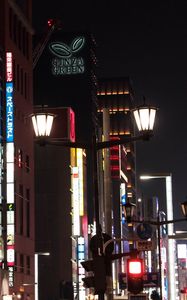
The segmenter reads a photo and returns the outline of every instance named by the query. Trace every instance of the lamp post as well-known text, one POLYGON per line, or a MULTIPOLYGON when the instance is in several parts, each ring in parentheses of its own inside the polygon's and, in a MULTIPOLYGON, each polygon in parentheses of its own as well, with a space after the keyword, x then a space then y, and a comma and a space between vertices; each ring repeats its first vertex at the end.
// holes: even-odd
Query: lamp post
MULTIPOLYGON (((142 220, 138 220, 133 218, 134 204, 130 203, 128 203, 123 206, 124 210, 124 214, 126 217, 127 222, 143 224, 149 224, 157 227, 158 233, 158 237, 159 255, 159 272, 161 276, 161 260, 160 241, 160 226, 171 224, 173 224, 179 222, 187 221, 187 201, 180 204, 185 218, 179 219, 175 219, 160 221, 158 215, 157 221, 147 220, 148 219, 142 220)), ((161 300, 162 300, 162 282, 160 277, 160 292, 161 300)), ((172 298, 167 298, 170 299, 172 298)), ((173 283, 174 285, 174 282, 173 283)))
MULTIPOLYGON (((55 115, 47 113, 41 111, 32 115, 32 121, 36 136, 40 144, 43 145, 47 144, 56 145, 64 147, 88 149, 92 151, 93 169, 94 193, 94 199, 95 219, 96 225, 97 247, 97 255, 103 255, 103 246, 102 231, 100 223, 99 213, 99 201, 98 184, 97 167, 98 163, 97 158, 97 152, 102 149, 110 148, 116 145, 120 145, 140 140, 148 140, 153 134, 153 130, 156 113, 157 109, 155 107, 151 107, 144 105, 132 110, 133 112, 140 135, 136 136, 121 136, 119 140, 105 141, 101 142, 97 140, 96 134, 93 134, 92 142, 90 144, 86 142, 66 142, 58 139, 58 140, 51 139, 49 138, 55 115)), ((104 300, 104 293, 100 293, 98 296, 99 300, 104 300)))

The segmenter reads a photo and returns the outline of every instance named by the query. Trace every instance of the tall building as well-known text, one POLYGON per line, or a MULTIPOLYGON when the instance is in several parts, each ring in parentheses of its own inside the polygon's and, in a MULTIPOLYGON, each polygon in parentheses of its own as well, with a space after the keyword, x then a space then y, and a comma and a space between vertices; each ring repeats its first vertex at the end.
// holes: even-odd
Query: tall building
MULTIPOLYGON (((75 114, 75 137, 76 141, 91 142, 94 131, 97 135, 98 120, 97 122, 97 89, 96 66, 97 66, 96 51, 97 46, 94 38, 91 33, 79 32, 63 32, 63 30, 57 27, 52 33, 49 38, 44 39, 45 41, 45 46, 41 52, 41 54, 37 64, 34 70, 34 100, 36 105, 47 105, 50 107, 71 107, 75 114)), ((87 195, 89 195, 90 217, 91 221, 93 217, 92 213, 93 209, 92 200, 93 196, 92 181, 92 163, 91 154, 88 153, 88 157, 87 161, 88 167, 88 182, 89 182, 87 195)))
POLYGON ((80 299, 85 296, 85 289, 83 288, 82 275, 80 261, 84 259, 88 250, 88 230, 86 192, 86 154, 84 150, 79 148, 72 148, 60 146, 60 140, 66 142, 73 142, 75 137, 74 132, 75 127, 74 118, 74 113, 71 108, 63 108, 58 107, 54 108, 47 108, 46 111, 56 115, 51 137, 56 144, 43 146, 36 144, 35 150, 36 174, 35 178, 36 196, 36 251, 41 254, 38 258, 39 268, 39 299, 54 299, 65 298, 65 294, 69 293, 68 297, 72 297, 74 291, 75 296, 79 290, 80 299), (41 255, 49 252, 49 256, 41 255))
MULTIPOLYGON (((135 197, 136 187, 135 182, 136 166, 135 161, 136 157, 135 152, 135 147, 134 143, 128 143, 128 144, 116 146, 110 148, 109 157, 110 162, 109 163, 110 168, 107 175, 111 177, 111 183, 105 184, 105 180, 104 183, 103 194, 108 194, 108 197, 103 196, 103 207, 105 208, 103 226, 104 228, 111 217, 111 211, 107 215, 108 206, 110 206, 112 213, 112 221, 110 225, 105 228, 106 232, 118 238, 127 238, 128 230, 124 217, 123 210, 123 205, 127 202, 127 198, 130 198, 132 202, 135 202, 135 197), (110 228, 110 227, 112 227, 112 233, 110 228), (108 193, 107 190, 111 191, 108 193)), ((107 78, 99 79, 97 95, 98 99, 98 110, 99 118, 103 128, 107 128, 107 124, 104 122, 108 122, 108 139, 113 140, 120 139, 120 136, 125 136, 130 137, 134 135, 134 125, 132 120, 130 111, 133 106, 134 94, 131 82, 128 77, 118 77, 114 78, 107 78), (108 118, 105 117, 106 111, 108 112, 108 118)), ((125 273, 125 262, 122 258, 121 262, 115 262, 115 272, 113 272, 113 277, 114 287, 117 293, 119 292, 118 278, 120 274, 125 273)), ((121 245, 117 244, 115 246, 116 253, 125 252, 129 250, 129 245, 127 241, 123 241, 121 245)))
MULTIPOLYGON (((120 135, 129 137, 134 135, 134 125, 131 118, 131 113, 130 111, 133 106, 133 90, 131 82, 128 77, 124 77, 120 78, 110 78, 100 79, 98 83, 98 90, 97 94, 98 100, 98 112, 100 116, 100 121, 103 122, 103 109, 108 109, 109 113, 109 135, 110 139, 120 139, 120 135)), ((113 212, 114 218, 114 226, 113 230, 114 236, 119 237, 121 236, 122 218, 122 212, 121 207, 126 201, 127 197, 135 200, 135 192, 136 188, 135 183, 135 147, 134 142, 119 146, 111 147, 110 154, 111 177, 112 183, 113 212)))
MULTIPOLYGON (((36 221, 36 242, 37 252, 51 252, 49 257, 40 257, 42 266, 39 262, 39 280, 40 284, 39 299, 59 299, 72 292, 72 285, 75 296, 79 290, 78 296, 80 300, 85 298, 85 289, 81 279, 84 275, 84 270, 81 266, 80 261, 86 259, 88 255, 88 218, 93 223, 93 195, 94 191, 92 181, 92 152, 79 149, 71 149, 52 146, 41 148, 36 145, 36 206, 37 210, 36 221), (52 273, 52 278, 47 275, 52 273), (48 229, 43 232, 42 228, 48 229)), ((45 39, 45 47, 41 46, 41 54, 34 70, 34 97, 37 111, 37 105, 47 105, 49 111, 55 111, 56 116, 53 137, 65 140, 72 140, 69 135, 64 138, 64 131, 66 127, 63 118, 57 119, 64 109, 69 108, 73 111, 74 121, 69 128, 71 133, 74 128, 72 141, 88 143, 92 143, 93 134, 97 134, 98 123, 97 119, 96 84, 96 60, 95 51, 96 45, 92 35, 83 33, 66 33, 59 29, 52 32, 50 38, 45 39), (58 126, 58 135, 56 132, 58 126)))
MULTIPOLYGON (((27 297, 34 300, 34 242, 35 238, 34 233, 34 183, 33 140, 31 132, 31 128, 28 116, 32 111, 33 100, 32 89, 32 37, 33 31, 31 26, 32 14, 32 1, 1 0, 0 3, 0 92, 0 104, 1 108, 0 115, 1 122, 0 129, 0 170, 1 174, 0 189, 0 218, 1 222, 0 231, 1 246, 0 251, 0 262, 1 268, 8 271, 7 276, 9 288, 9 294, 17 294, 21 293, 22 299, 27 297)), ((1 285, 1 294, 8 292, 3 290, 3 285, 1 285)))

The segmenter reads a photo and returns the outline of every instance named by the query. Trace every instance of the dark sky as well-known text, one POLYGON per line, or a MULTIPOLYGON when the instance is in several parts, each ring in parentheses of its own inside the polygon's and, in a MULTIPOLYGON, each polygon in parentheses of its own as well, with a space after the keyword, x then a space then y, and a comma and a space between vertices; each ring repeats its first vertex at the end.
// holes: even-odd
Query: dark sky
MULTIPOLYGON (((67 1, 60 0, 46 1, 44 6, 43 1, 33 0, 33 26, 37 34, 45 30, 47 18, 60 18, 64 31, 71 31, 88 30, 94 33, 98 46, 98 56, 99 64, 98 73, 99 77, 130 76, 134 86, 136 104, 141 104, 144 94, 148 103, 159 107, 155 135, 150 142, 137 142, 137 168, 138 174, 145 172, 154 173, 171 172, 173 177, 174 217, 182 217, 179 204, 186 199, 187 191, 187 121, 186 117, 187 109, 187 1, 183 0, 177 1, 168 0, 148 1, 119 0, 113 1, 98 0, 92 1, 67 1)), ((152 182, 141 184, 141 188, 145 196, 159 195, 161 204, 164 200, 165 185, 163 180, 152 180, 152 182)))

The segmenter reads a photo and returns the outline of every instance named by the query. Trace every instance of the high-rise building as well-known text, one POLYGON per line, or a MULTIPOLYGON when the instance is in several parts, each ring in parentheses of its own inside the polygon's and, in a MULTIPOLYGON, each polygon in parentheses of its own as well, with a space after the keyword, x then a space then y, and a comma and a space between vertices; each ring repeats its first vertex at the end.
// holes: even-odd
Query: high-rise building
MULTIPOLYGON (((97 94, 98 98, 98 112, 100 116, 100 121, 104 120, 103 117, 103 109, 108 109, 109 115, 109 135, 110 139, 120 139, 121 135, 129 137, 134 135, 134 125, 131 118, 131 113, 130 111, 133 106, 133 88, 130 79, 127 77, 117 78, 110 78, 100 79, 98 83, 98 90, 97 94)), ((135 188, 136 190, 135 181, 135 147, 134 142, 119 146, 111 147, 110 154, 111 177, 112 183, 113 219, 113 235, 120 238, 122 233, 121 231, 123 218, 121 207, 126 201, 126 197, 135 199, 135 188)))
MULTIPOLYGON (((73 285, 75 296, 78 292, 79 299, 85 298, 85 290, 81 278, 84 274, 84 270, 81 266, 80 261, 86 259, 88 254, 88 217, 93 223, 93 210, 92 157, 91 151, 85 151, 81 149, 69 149, 61 147, 50 146, 42 149, 36 146, 36 206, 37 210, 36 221, 36 241, 37 251, 46 251, 52 253, 48 258, 40 257, 42 263, 45 259, 46 272, 41 265, 39 277, 40 286, 39 295, 40 300, 48 298, 55 299, 62 298, 72 291, 73 285), (48 228, 42 236, 42 228, 48 228), (48 273, 52 274, 52 278, 48 277, 48 273)), ((70 132, 74 127, 73 138, 76 142, 92 143, 93 134, 97 134, 97 104, 96 99, 97 93, 96 69, 96 59, 95 52, 96 44, 92 35, 83 33, 66 33, 59 29, 52 32, 50 38, 45 39, 45 46, 40 53, 40 57, 34 70, 34 98, 37 111, 37 105, 48 105, 47 110, 54 111, 56 115, 54 129, 58 127, 58 134, 54 133, 57 138, 64 138, 65 123, 57 117, 63 110, 71 107, 74 117, 70 132)), ((69 140, 71 136, 66 136, 65 140, 69 140)))
MULTIPOLYGON (((33 32, 31 24, 32 18, 32 0, 24 1, 1 0, 0 5, 0 108, 0 174, 0 223, 0 265, 2 269, 7 270, 6 276, 8 280, 9 290, 9 294, 22 294, 22 299, 30 298, 34 299, 34 231, 34 186, 33 182, 34 174, 33 149, 33 141, 31 132, 31 128, 28 116, 32 111, 33 100, 32 89, 32 38, 33 32)), ((3 291, 4 286, 0 283, 1 289, 1 294, 7 294, 8 291, 3 291)))
MULTIPOLYGON (((47 105, 50 107, 71 107, 75 114, 75 141, 92 142, 92 137, 95 130, 97 135, 98 120, 97 122, 97 89, 96 66, 97 66, 96 51, 97 46, 94 38, 92 34, 83 32, 63 32, 63 29, 57 27, 52 33, 50 37, 45 42, 45 46, 41 54, 37 64, 34 70, 34 100, 36 105, 47 105)), ((92 163, 91 154, 87 153, 88 157, 87 161, 88 167, 88 182, 90 182, 88 189, 90 212, 90 219, 92 220, 93 215, 92 214, 93 209, 92 200, 93 196, 92 181, 92 163)))
MULTIPOLYGON (((109 153, 109 166, 107 176, 111 178, 110 183, 106 184, 104 179, 103 198, 104 215, 103 225, 105 232, 119 238, 127 239, 128 229, 124 218, 123 207, 129 197, 130 201, 135 202, 135 193, 136 189, 135 180, 136 169, 135 158, 135 147, 134 143, 125 143, 127 144, 111 147, 109 153), (108 224, 108 219, 110 219, 112 214, 112 222, 108 224), (107 213, 109 206, 111 211, 107 213), (104 194, 108 195, 106 198, 104 194)), ((102 125, 106 130, 105 135, 111 140, 118 140, 122 136, 130 137, 134 135, 134 125, 131 116, 131 109, 133 106, 134 94, 131 82, 128 77, 117 77, 115 78, 104 78, 98 80, 98 89, 97 93, 98 101, 98 112, 100 121, 102 125), (108 113, 108 119, 106 116, 108 113)), ((125 273, 125 262, 122 258, 121 262, 116 261, 113 276, 114 287, 117 293, 119 292, 118 278, 120 275, 125 273)), ((116 243, 115 248, 116 253, 124 252, 128 251, 129 247, 128 241, 123 241, 121 245, 116 243)), ((105 167, 104 174, 106 171, 105 167)))

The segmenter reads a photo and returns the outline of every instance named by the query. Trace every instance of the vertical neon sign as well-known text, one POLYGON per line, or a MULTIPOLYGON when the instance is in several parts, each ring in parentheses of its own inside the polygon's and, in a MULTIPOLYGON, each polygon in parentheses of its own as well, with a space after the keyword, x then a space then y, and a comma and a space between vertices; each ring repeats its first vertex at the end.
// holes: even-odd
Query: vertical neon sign
POLYGON ((5 242, 7 251, 7 263, 9 274, 9 286, 13 288, 14 282, 14 270, 13 268, 15 260, 14 231, 15 233, 14 206, 14 113, 13 90, 13 66, 12 53, 7 51, 6 56, 6 186, 7 216, 7 237, 5 242))
MULTIPOLYGON (((3 162, 3 146, 0 140, 0 265, 2 265, 2 263, 4 256, 3 247, 4 245, 3 241, 2 224, 2 200, 3 196, 2 191, 2 187, 3 169, 2 170, 3 162)), ((3 60, 4 59, 0 59, 0 103, 1 107, 3 106, 3 102, 4 98, 3 97, 3 70, 3 60)), ((2 137, 3 135, 2 126, 0 122, 0 136, 2 137)), ((2 113, 2 112, 0 109, 0 116, 1 120, 3 116, 2 113)), ((2 58, 2 56, 0 57, 2 58)))
POLYGON ((75 236, 79 236, 80 234, 80 216, 79 212, 80 210, 79 205, 80 200, 79 185, 79 174, 78 167, 73 167, 72 170, 72 181, 73 195, 72 193, 73 199, 73 235, 75 236))

